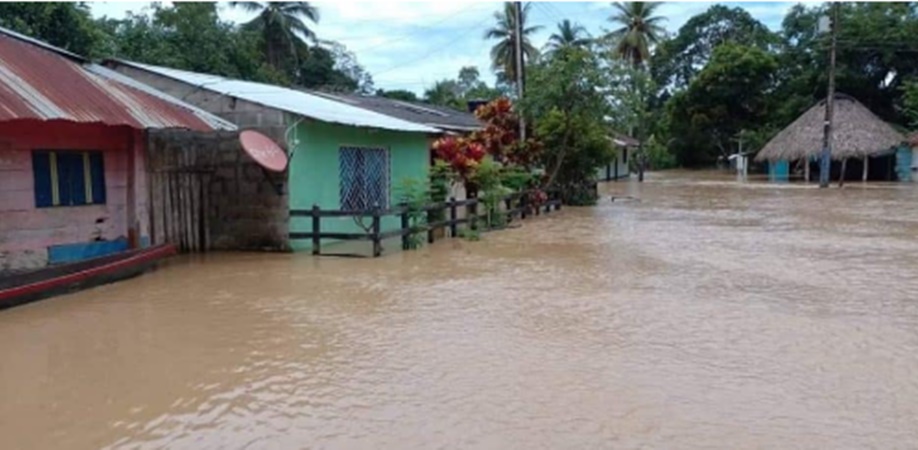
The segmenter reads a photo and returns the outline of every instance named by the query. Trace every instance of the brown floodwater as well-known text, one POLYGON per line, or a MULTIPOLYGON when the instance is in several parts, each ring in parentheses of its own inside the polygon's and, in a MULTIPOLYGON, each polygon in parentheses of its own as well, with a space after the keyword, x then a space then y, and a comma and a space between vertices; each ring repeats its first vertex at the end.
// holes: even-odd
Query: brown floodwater
POLYGON ((0 312, 0 449, 203 449, 328 448, 332 449, 745 448, 918 448, 918 185, 849 185, 844 189, 821 190, 800 185, 738 184, 728 175, 679 172, 651 175, 646 183, 625 182, 602 185, 604 198, 596 208, 574 208, 526 222, 522 228, 487 234, 481 242, 445 241, 421 250, 374 259, 315 258, 304 254, 226 254, 180 258, 142 277, 0 312), (609 201, 609 195, 636 197, 641 201, 609 201))

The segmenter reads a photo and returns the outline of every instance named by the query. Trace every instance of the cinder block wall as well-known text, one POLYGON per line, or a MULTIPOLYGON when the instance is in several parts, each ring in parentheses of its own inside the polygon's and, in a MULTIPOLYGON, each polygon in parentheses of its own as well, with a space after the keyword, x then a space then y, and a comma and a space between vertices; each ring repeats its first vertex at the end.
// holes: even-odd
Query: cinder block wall
POLYGON ((190 171, 200 178, 206 198, 206 212, 205 223, 208 235, 208 248, 212 250, 256 250, 289 251, 288 236, 289 218, 286 173, 266 173, 240 146, 237 133, 203 133, 184 130, 166 130, 151 133, 150 160, 153 200, 153 242, 164 242, 162 214, 156 215, 163 207, 155 197, 160 188, 156 183, 162 183, 163 177, 156 173, 167 174, 173 170, 190 171))

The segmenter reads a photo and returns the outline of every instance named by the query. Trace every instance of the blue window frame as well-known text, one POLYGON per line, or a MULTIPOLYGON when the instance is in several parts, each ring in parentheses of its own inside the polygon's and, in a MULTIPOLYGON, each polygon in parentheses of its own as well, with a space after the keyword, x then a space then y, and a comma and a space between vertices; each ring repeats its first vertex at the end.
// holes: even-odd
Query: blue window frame
POLYGON ((340 209, 348 211, 362 211, 377 208, 388 208, 389 202, 390 172, 389 153, 388 149, 380 148, 350 147, 341 147, 339 153, 340 209))
POLYGON ((106 194, 104 160, 102 152, 94 151, 61 151, 37 150, 32 152, 33 171, 36 207, 73 206, 106 203, 106 194))

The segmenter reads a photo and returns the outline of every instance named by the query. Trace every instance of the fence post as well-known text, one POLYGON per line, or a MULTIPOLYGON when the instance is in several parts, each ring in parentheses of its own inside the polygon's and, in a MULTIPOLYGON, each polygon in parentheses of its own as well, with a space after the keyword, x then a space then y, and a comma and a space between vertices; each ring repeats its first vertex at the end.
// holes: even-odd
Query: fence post
POLYGON ((378 257, 381 255, 382 251, 380 239, 381 226, 380 221, 380 210, 377 206, 372 213, 372 235, 371 237, 373 245, 373 257, 378 257))
POLYGON ((513 216, 511 212, 512 208, 512 203, 513 195, 511 192, 504 200, 504 202, 506 210, 505 212, 507 217, 507 222, 508 224, 513 221, 513 216))
POLYGON ((433 209, 427 211, 426 215, 427 223, 427 230, 428 228, 427 235, 429 244, 434 244, 435 240, 434 228, 432 227, 434 214, 433 213, 433 209))
MULTIPOLYGON (((406 230, 410 229, 410 224, 409 220, 408 209, 406 205, 405 208, 402 212, 401 217, 401 228, 404 233, 406 230)), ((409 246, 410 234, 402 234, 402 250, 409 250, 410 244, 409 246)), ((374 222, 374 228, 375 226, 375 220, 374 222)), ((375 253, 375 246, 374 251, 375 253)))
POLYGON ((524 191, 520 198, 520 210, 521 208, 520 216, 521 220, 525 220, 528 215, 528 192, 524 191))
POLYGON ((469 221, 468 226, 470 230, 477 230, 477 223, 478 217, 477 212, 478 200, 477 196, 471 200, 467 207, 467 217, 469 221))
POLYGON ((321 231, 320 227, 321 227, 320 223, 321 219, 319 206, 315 203, 312 208, 312 254, 315 255, 320 255, 320 247, 321 243, 320 236, 321 231))
POLYGON ((457 223, 456 225, 457 216, 456 201, 454 197, 450 197, 448 204, 450 211, 450 234, 454 239, 457 235, 457 223))

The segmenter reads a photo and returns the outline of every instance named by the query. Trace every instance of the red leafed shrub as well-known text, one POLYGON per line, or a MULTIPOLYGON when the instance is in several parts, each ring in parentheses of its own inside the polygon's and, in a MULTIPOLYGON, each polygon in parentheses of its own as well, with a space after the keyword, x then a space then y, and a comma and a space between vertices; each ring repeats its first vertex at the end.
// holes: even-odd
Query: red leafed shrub
POLYGON ((486 157, 486 152, 483 146, 479 143, 466 139, 449 136, 438 140, 433 145, 434 152, 436 158, 447 163, 456 174, 464 181, 468 181, 477 166, 486 157))
POLYGON ((500 98, 478 108, 475 115, 484 123, 484 127, 465 138, 445 137, 435 142, 433 146, 436 158, 447 163, 452 169, 467 185, 475 170, 486 155, 490 155, 494 160, 506 166, 513 166, 529 170, 535 165, 542 151, 542 146, 533 139, 528 139, 524 142, 519 141, 519 117, 514 111, 512 102, 506 98, 500 98))

